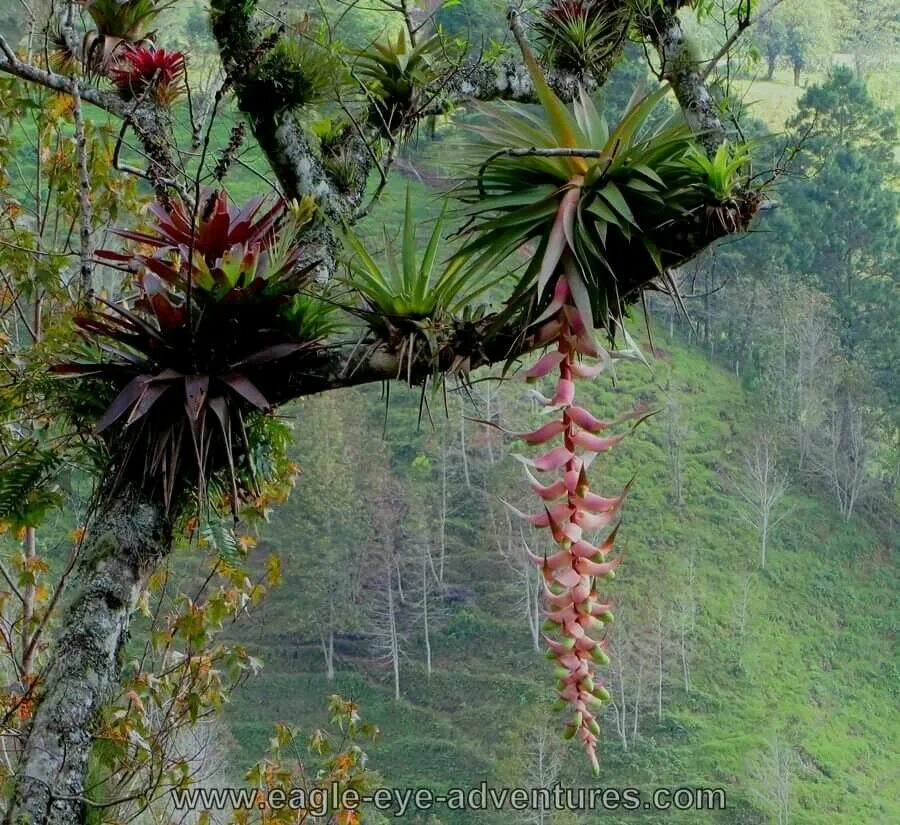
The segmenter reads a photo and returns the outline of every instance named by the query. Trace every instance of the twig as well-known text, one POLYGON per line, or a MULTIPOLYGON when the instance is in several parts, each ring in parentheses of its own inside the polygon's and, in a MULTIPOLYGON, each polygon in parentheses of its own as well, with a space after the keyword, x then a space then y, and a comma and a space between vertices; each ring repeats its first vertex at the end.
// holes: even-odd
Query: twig
POLYGON ((75 125, 75 136, 79 173, 79 181, 78 198, 79 202, 81 278, 80 285, 80 300, 87 301, 92 293, 93 251, 91 235, 92 211, 90 196, 90 174, 88 166, 85 126, 81 104, 80 88, 78 79, 73 77, 71 82, 73 103, 73 114, 75 125))

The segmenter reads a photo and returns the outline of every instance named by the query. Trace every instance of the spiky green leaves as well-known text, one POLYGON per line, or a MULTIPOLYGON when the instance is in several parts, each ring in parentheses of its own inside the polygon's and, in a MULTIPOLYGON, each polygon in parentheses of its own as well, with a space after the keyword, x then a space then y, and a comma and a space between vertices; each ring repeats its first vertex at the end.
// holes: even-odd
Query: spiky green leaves
POLYGON ((362 240, 351 231, 346 232, 345 239, 351 252, 349 281, 375 314, 396 323, 404 320, 449 319, 468 307, 501 278, 491 276, 484 266, 471 266, 466 256, 455 256, 441 262, 440 257, 445 210, 435 223, 423 255, 419 255, 415 213, 409 190, 407 190, 399 258, 393 241, 385 229, 383 264, 376 261, 368 251, 362 240))
POLYGON ((707 195, 684 184, 684 159, 692 144, 690 133, 682 122, 667 122, 650 129, 650 116, 667 91, 664 87, 649 95, 633 99, 622 119, 612 129, 583 92, 569 111, 548 88, 536 80, 536 87, 546 102, 539 114, 523 108, 484 111, 489 125, 478 128, 486 159, 477 182, 461 189, 472 222, 466 251, 500 260, 527 243, 537 243, 540 251, 522 277, 515 297, 526 302, 534 298, 541 301, 566 249, 572 252, 572 261, 585 285, 594 323, 609 327, 636 286, 661 273, 663 264, 655 233, 662 226, 701 204, 707 195))
POLYGON ((160 0, 91 0, 86 7, 88 13, 101 36, 121 38, 133 42, 147 37, 154 21, 166 9, 174 5, 175 0, 164 2, 160 0))
POLYGON ((617 55, 626 37, 631 18, 631 6, 623 0, 552 0, 547 4, 540 7, 533 28, 548 63, 556 68, 580 74, 605 70, 617 55))
POLYGON ((511 305, 530 313, 547 301, 547 289, 565 253, 585 288, 576 295, 583 310, 590 305, 592 322, 614 331, 626 305, 636 299, 641 289, 676 263, 737 226, 732 212, 741 211, 730 201, 714 227, 706 217, 732 196, 746 162, 728 149, 707 162, 680 115, 666 119, 654 114, 669 88, 662 87, 645 96, 635 93, 620 121, 611 128, 583 90, 570 109, 563 104, 548 85, 532 55, 524 53, 542 107, 537 110, 509 105, 483 109, 486 124, 474 128, 480 139, 479 150, 485 158, 475 180, 458 189, 470 221, 465 252, 490 258, 495 266, 525 244, 537 244, 538 252, 521 278, 511 305))
POLYGON ((442 36, 436 35, 424 39, 415 46, 410 45, 405 28, 399 31, 396 38, 373 42, 367 49, 355 51, 354 73, 365 82, 371 102, 370 121, 387 135, 407 132, 414 124, 425 99, 425 90, 438 78, 437 57, 448 48, 442 36))
POLYGON ((723 203, 731 199, 740 187, 746 183, 746 173, 750 163, 750 150, 746 144, 735 145, 726 141, 719 146, 714 156, 710 157, 698 147, 692 147, 685 158, 686 165, 698 174, 705 177, 705 185, 710 196, 715 201, 723 203))
POLYGON ((174 0, 167 2, 163 0, 89 0, 87 10, 97 30, 87 32, 82 47, 84 65, 92 69, 106 72, 117 53, 125 46, 132 44, 152 46, 149 40, 153 23, 163 11, 174 4, 174 0))
POLYGON ((257 112, 271 113, 315 105, 334 99, 336 93, 347 80, 345 66, 329 45, 314 33, 302 31, 294 35, 281 37, 264 54, 241 82, 241 98, 243 106, 250 116, 257 112))

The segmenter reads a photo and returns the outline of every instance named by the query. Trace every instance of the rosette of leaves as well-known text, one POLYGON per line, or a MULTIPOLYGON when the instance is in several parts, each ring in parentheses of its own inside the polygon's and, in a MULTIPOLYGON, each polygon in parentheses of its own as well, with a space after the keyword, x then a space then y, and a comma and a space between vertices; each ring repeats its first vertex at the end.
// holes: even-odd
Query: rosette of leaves
POLYGON ((482 109, 487 124, 474 128, 480 139, 479 151, 485 159, 477 175, 458 190, 470 220, 464 254, 490 257, 497 264, 528 243, 538 248, 524 272, 510 304, 531 314, 548 300, 561 259, 570 258, 584 289, 575 289, 583 316, 612 334, 627 305, 637 300, 642 290, 661 276, 673 288, 666 272, 719 237, 746 226, 757 204, 734 197, 746 179, 741 163, 703 165, 698 162, 695 140, 680 114, 661 120, 651 116, 668 91, 667 85, 643 97, 635 93, 620 121, 611 128, 583 90, 569 110, 550 88, 531 54, 526 58, 542 105, 537 109, 509 105, 482 109))
POLYGON ((548 64, 562 70, 581 74, 608 68, 611 60, 619 51, 627 35, 631 19, 631 10, 629 4, 620 0, 552 0, 538 8, 533 28, 548 64))
POLYGON ((264 212, 261 197, 239 208, 230 205, 223 193, 205 193, 197 218, 177 199, 169 209, 153 204, 154 227, 150 232, 120 230, 118 236, 141 244, 139 252, 99 251, 97 256, 138 270, 138 296, 133 302, 102 302, 102 311, 77 316, 76 324, 86 344, 82 359, 55 367, 57 373, 86 377, 109 402, 96 421, 94 431, 104 436, 118 467, 116 482, 131 481, 154 487, 168 507, 196 481, 202 499, 212 476, 223 471, 231 483, 230 505, 235 512, 248 493, 244 480, 254 452, 247 417, 268 412, 282 381, 284 364, 308 354, 331 328, 296 302, 297 295, 310 288, 313 264, 299 265, 303 249, 296 240, 299 230, 314 210, 310 201, 290 207, 280 201, 264 212))
POLYGON ((109 76, 123 99, 127 101, 148 97, 161 106, 168 106, 184 92, 185 58, 183 53, 131 45, 127 45, 118 55, 109 72, 109 76))
POLYGON ((312 106, 334 99, 335 91, 346 82, 346 68, 341 60, 316 32, 310 31, 307 20, 289 35, 281 36, 260 57, 255 65, 241 82, 241 98, 246 111, 252 115, 254 111, 279 112, 306 106, 312 106))
POLYGON ((174 0, 163 2, 159 0, 90 0, 87 6, 87 11, 96 28, 86 33, 82 49, 85 66, 106 69, 110 60, 121 46, 128 43, 152 46, 152 25, 161 13, 174 4, 174 0))
POLYGON ((400 363, 410 369, 417 359, 424 359, 436 367, 445 342, 459 324, 469 322, 474 303, 495 285, 505 279, 506 274, 497 276, 482 261, 472 264, 466 255, 456 255, 442 261, 440 257, 446 207, 435 223, 423 254, 418 251, 416 219, 409 190, 407 190, 399 253, 388 231, 384 231, 383 261, 379 262, 368 252, 366 244, 348 228, 345 232, 345 241, 350 253, 348 284, 362 299, 364 308, 356 310, 379 341, 387 341, 399 355, 400 363))
POLYGON ((387 135, 406 133, 413 128, 420 110, 427 100, 427 89, 440 75, 436 59, 447 47, 443 38, 436 34, 413 46, 409 40, 405 29, 400 29, 395 40, 376 41, 366 49, 353 52, 356 57, 354 72, 364 81, 371 103, 369 120, 387 135))

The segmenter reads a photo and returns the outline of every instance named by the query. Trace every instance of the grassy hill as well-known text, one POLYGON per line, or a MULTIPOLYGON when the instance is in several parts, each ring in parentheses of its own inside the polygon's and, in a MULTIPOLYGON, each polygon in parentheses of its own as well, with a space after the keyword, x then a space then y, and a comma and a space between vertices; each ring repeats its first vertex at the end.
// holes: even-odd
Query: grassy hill
MULTIPOLYGON (((734 378, 678 342, 658 340, 652 375, 636 364, 620 369, 616 387, 598 381, 590 407, 612 416, 642 400, 679 409, 678 430, 682 453, 683 504, 675 506, 667 460, 665 415, 652 419, 614 452, 602 467, 612 491, 637 472, 622 531, 627 560, 611 588, 624 619, 616 642, 625 649, 652 631, 654 615, 664 615, 663 715, 657 719, 658 664, 646 654, 639 736, 624 749, 610 712, 603 721, 602 787, 726 787, 729 809, 720 813, 592 813, 577 822, 756 823, 775 821, 760 794, 772 794, 772 769, 788 764, 792 824, 817 825, 838 817, 847 824, 900 821, 894 774, 897 759, 896 566, 885 539, 859 518, 846 525, 828 500, 795 484, 787 497, 790 513, 774 535, 765 572, 759 569, 756 536, 738 517, 732 478, 739 477, 743 451, 767 422, 734 378), (695 597, 687 643, 690 690, 685 689, 680 640, 686 607, 695 597)), ((529 501, 516 462, 507 455, 491 465, 482 434, 469 423, 467 455, 474 485, 485 484, 487 498, 454 481, 459 510, 451 526, 448 583, 471 587, 471 598, 452 604, 432 639, 437 670, 427 677, 420 628, 409 627, 408 659, 402 663, 402 701, 394 703, 390 673, 358 638, 343 641, 335 682, 326 681, 321 653, 303 616, 303 585, 289 571, 302 571, 315 549, 303 545, 304 485, 274 517, 264 543, 281 554, 289 576, 240 636, 260 652, 267 665, 264 674, 244 688, 227 711, 227 720, 242 749, 235 763, 258 759, 275 720, 310 726, 321 724, 326 696, 335 691, 355 697, 384 734, 370 751, 372 763, 390 786, 444 789, 487 781, 495 785, 527 785, 532 755, 523 744, 548 715, 552 677, 546 659, 533 651, 514 576, 499 554, 490 528, 489 501, 501 495, 517 503, 529 501)), ((422 480, 411 467, 415 455, 436 456, 428 426, 415 433, 418 396, 394 392, 386 433, 392 469, 410 500, 425 496, 433 479, 422 480)), ((375 391, 347 393, 338 406, 358 410, 359 437, 377 445, 382 437, 382 401, 375 391)), ((563 785, 596 785, 575 746, 568 748, 559 780, 563 785)), ((490 823, 522 820, 484 813, 453 814, 436 811, 443 823, 490 823)), ((329 470, 336 490, 347 489, 360 468, 337 459, 329 470)), ((313 446, 298 428, 298 461, 313 446)), ((633 701, 636 656, 632 651, 627 690, 633 701)), ((505 390, 508 400, 523 392, 520 383, 505 390)))

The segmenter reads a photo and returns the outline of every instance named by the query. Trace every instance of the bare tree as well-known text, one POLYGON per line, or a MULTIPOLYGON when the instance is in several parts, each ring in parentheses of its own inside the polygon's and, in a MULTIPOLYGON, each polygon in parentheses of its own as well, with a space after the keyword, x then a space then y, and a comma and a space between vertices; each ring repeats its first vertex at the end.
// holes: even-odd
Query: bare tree
POLYGON ((743 473, 735 483, 735 487, 740 497, 738 509, 739 516, 759 533, 760 566, 763 570, 766 566, 769 540, 773 530, 789 515, 789 511, 781 510, 780 506, 788 487, 788 480, 786 474, 781 473, 777 465, 777 454, 773 443, 767 434, 757 438, 754 449, 744 456, 743 473))
POLYGON ((865 412, 848 390, 844 388, 840 393, 831 411, 820 442, 814 450, 814 465, 821 475, 828 481, 837 502, 839 512, 846 521, 850 521, 860 501, 864 496, 869 479, 868 472, 871 453, 867 420, 865 412))
POLYGON ((656 612, 654 629, 655 639, 656 672, 656 706, 658 723, 662 722, 664 710, 664 689, 668 658, 673 648, 673 640, 671 634, 671 617, 667 614, 666 607, 662 599, 658 597, 656 605, 656 612))
POLYGON ((434 579, 434 571, 435 567, 430 542, 424 541, 421 546, 420 573, 416 589, 414 607, 418 614, 418 619, 421 623, 424 639, 427 673, 430 678, 433 671, 432 644, 432 631, 436 624, 445 617, 446 612, 443 600, 444 594, 444 587, 434 579))
POLYGON ((407 638, 406 627, 410 618, 410 606, 404 604, 402 580, 403 571, 410 559, 410 551, 402 527, 409 516, 409 509, 403 497, 402 488, 386 467, 376 471, 377 480, 373 486, 377 491, 370 502, 374 529, 370 557, 373 575, 369 584, 371 592, 366 609, 372 634, 374 649, 381 660, 389 664, 392 669, 395 701, 399 701, 401 696, 400 663, 407 654, 407 638))
MULTIPOLYGON (((624 608, 620 605, 616 611, 616 620, 612 639, 615 655, 611 656, 608 689, 611 695, 610 705, 615 729, 623 748, 627 750, 634 747, 639 738, 643 712, 653 707, 659 702, 659 695, 648 700, 646 689, 648 674, 652 673, 659 651, 654 625, 657 617, 632 609, 624 608)), ((656 689, 659 690, 658 673, 656 689)))
POLYGON ((687 587, 678 593, 675 603, 675 624, 679 638, 678 642, 684 688, 685 692, 690 692, 691 686, 690 662, 695 628, 697 608, 696 585, 696 564, 695 553, 693 550, 688 561, 687 578, 687 587))
POLYGON ((797 765, 797 760, 793 749, 776 737, 758 757, 756 763, 751 769, 750 779, 752 792, 768 810, 778 825, 789 825, 793 801, 793 789, 797 765))
POLYGON ((369 605, 368 613, 372 635, 374 649, 380 660, 391 666, 395 702, 401 699, 401 677, 400 666, 401 658, 406 656, 406 638, 400 627, 400 615, 399 596, 397 591, 396 572, 392 559, 383 559, 381 579, 378 585, 379 589, 369 605))
POLYGON ((665 445, 667 458, 672 484, 672 502, 677 507, 681 507, 683 502, 682 456, 684 440, 687 432, 681 421, 679 406, 670 393, 667 398, 665 409, 665 445))
POLYGON ((735 601, 734 612, 734 623, 738 652, 738 663, 740 664, 742 660, 744 642, 748 625, 750 620, 750 603, 753 586, 753 580, 752 576, 746 575, 743 580, 740 592, 740 597, 735 601))
MULTIPOLYGON (((521 753, 524 764, 523 777, 523 786, 532 789, 549 791, 558 783, 562 767, 564 752, 558 732, 547 720, 541 720, 527 728, 521 743, 521 753)), ((543 804, 543 800, 539 798, 536 806, 524 813, 523 821, 537 825, 547 825, 549 814, 549 805, 543 804)))
POLYGON ((541 602, 542 590, 541 573, 529 559, 530 548, 523 530, 513 525, 508 509, 504 507, 504 521, 501 528, 497 521, 492 508, 491 513, 494 523, 494 532, 498 551, 515 577, 520 594, 517 603, 528 624, 534 651, 540 652, 542 635, 541 602))

